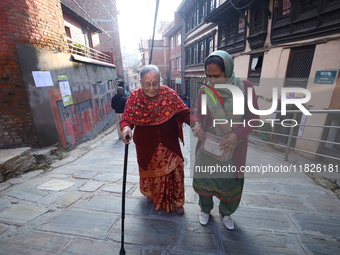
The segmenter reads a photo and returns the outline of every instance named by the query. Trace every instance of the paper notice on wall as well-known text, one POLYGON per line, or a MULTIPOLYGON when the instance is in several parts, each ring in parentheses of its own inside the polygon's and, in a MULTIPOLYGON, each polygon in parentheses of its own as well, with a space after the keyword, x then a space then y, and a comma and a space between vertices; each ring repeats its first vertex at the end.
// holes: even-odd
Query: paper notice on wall
POLYGON ((66 75, 61 75, 63 76, 57 76, 58 78, 59 86, 61 93, 64 106, 65 107, 69 105, 73 104, 73 101, 69 84, 68 79, 66 75))
POLYGON ((50 71, 32 71, 32 73, 35 83, 36 87, 54 86, 51 76, 50 71))

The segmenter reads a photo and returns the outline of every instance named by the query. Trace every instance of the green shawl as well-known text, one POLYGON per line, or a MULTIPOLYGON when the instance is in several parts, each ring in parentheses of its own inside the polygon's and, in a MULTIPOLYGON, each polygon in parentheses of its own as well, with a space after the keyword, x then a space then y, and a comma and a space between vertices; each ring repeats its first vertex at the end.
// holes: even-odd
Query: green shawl
MULTIPOLYGON (((211 113, 213 119, 225 119, 232 120, 236 122, 242 121, 242 116, 238 115, 233 115, 233 99, 232 94, 229 89, 215 88, 215 89, 221 97, 225 98, 225 102, 223 106, 220 104, 218 99, 216 95, 210 88, 206 87, 207 90, 213 95, 214 99, 208 95, 207 100, 207 105, 211 113), (217 105, 214 104, 217 102, 217 105)), ((237 87, 245 94, 244 84, 243 83, 238 76, 235 75, 234 70, 234 62, 231 56, 227 52, 218 50, 214 52, 207 57, 207 59, 212 56, 218 56, 223 60, 225 68, 226 84, 233 85, 237 87)), ((222 129, 226 129, 230 126, 230 122, 222 127, 220 124, 220 130, 215 128, 216 135, 222 135, 227 133, 222 129)), ((210 82, 207 83, 211 86, 210 82)))

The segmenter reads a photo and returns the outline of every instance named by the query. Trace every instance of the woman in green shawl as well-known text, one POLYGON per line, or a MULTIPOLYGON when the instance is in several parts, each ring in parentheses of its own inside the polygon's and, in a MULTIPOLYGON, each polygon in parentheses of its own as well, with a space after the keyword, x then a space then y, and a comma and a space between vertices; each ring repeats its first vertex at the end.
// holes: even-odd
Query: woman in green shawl
MULTIPOLYGON (((196 128, 227 139, 220 145, 220 149, 227 151, 231 150, 233 154, 232 158, 226 161, 221 161, 202 151, 201 145, 204 138, 201 131, 196 150, 193 185, 194 190, 199 194, 199 205, 201 209, 199 216, 199 220, 202 225, 206 225, 209 220, 209 216, 210 212, 213 208, 213 195, 220 199, 219 208, 220 216, 224 225, 228 229, 234 229, 234 224, 230 216, 238 207, 241 199, 244 182, 244 176, 241 170, 245 164, 247 149, 247 135, 254 129, 248 125, 248 121, 254 119, 260 119, 257 115, 251 113, 246 104, 248 88, 252 88, 253 106, 258 110, 257 99, 253 86, 250 82, 240 80, 234 73, 234 62, 230 55, 224 51, 215 51, 207 57, 204 64, 206 77, 209 83, 200 89, 198 97, 198 110, 196 115, 200 121, 201 127, 196 128), (223 88, 215 88, 215 84, 227 84, 235 86, 243 93, 245 100, 244 115, 233 115, 233 98, 230 90, 223 88), (206 100, 207 107, 205 115, 201 113, 202 95, 207 93, 206 100), (228 120, 228 123, 213 126, 213 119, 219 119, 228 120), (230 125, 232 120, 233 123, 240 123, 230 125), (214 170, 209 172, 207 169, 214 170)), ((250 125, 256 125, 255 122, 250 125)))

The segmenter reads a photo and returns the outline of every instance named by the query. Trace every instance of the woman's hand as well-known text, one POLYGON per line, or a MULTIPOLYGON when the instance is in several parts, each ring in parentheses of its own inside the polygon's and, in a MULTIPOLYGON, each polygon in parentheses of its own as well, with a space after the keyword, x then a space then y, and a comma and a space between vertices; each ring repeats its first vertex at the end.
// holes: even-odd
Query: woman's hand
POLYGON ((200 122, 196 122, 193 128, 192 127, 193 135, 196 137, 200 140, 204 139, 203 138, 204 132, 200 122))
POLYGON ((121 133, 121 137, 122 141, 126 144, 129 144, 132 137, 132 131, 130 127, 129 126, 125 126, 124 128, 123 126, 123 129, 121 133), (129 137, 129 139, 126 139, 127 134, 129 137))
POLYGON ((234 133, 229 133, 229 134, 222 136, 228 139, 227 140, 221 144, 220 145, 221 150, 224 150, 228 151, 234 149, 238 140, 238 136, 234 133))

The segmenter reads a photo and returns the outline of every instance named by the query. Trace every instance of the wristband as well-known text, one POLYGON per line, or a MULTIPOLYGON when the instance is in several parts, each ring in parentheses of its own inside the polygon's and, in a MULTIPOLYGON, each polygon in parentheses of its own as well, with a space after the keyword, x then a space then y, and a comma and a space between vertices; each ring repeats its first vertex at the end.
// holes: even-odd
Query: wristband
POLYGON ((123 129, 130 128, 129 126, 124 126, 121 131, 122 132, 125 130, 123 129))

